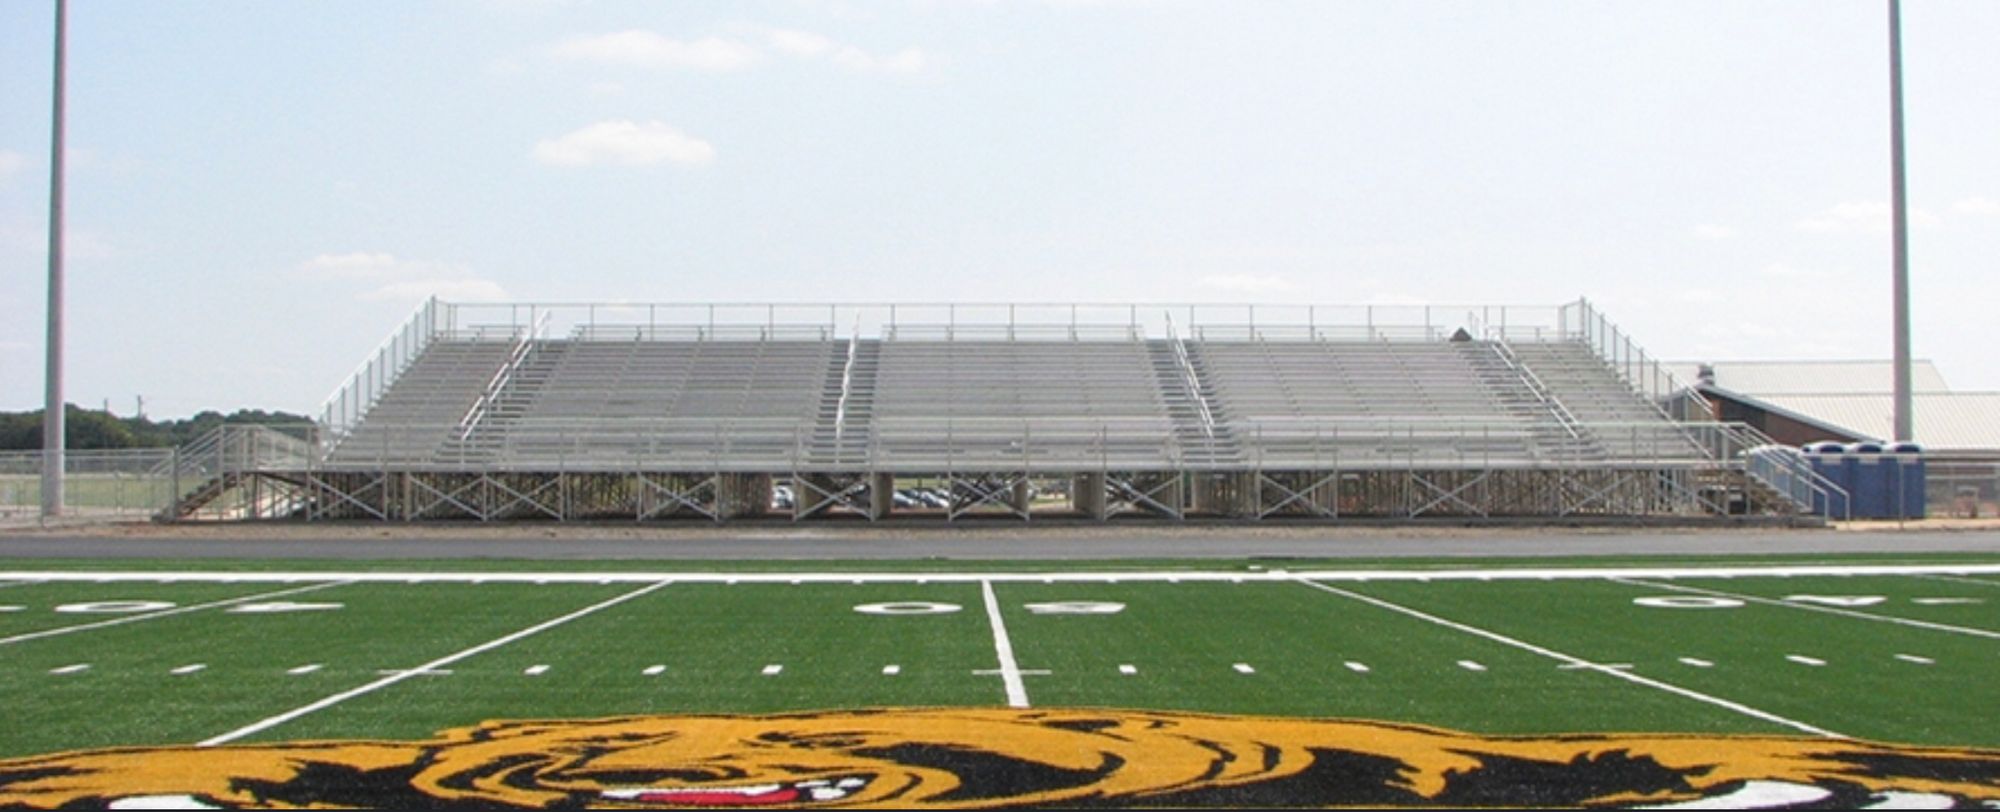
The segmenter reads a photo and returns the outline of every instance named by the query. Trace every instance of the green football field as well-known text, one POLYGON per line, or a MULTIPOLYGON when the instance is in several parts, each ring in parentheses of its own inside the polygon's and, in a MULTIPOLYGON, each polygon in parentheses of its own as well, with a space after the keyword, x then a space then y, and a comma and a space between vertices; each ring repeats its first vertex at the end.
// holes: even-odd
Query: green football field
POLYGON ((491 721, 911 709, 1078 709, 1375 722, 1440 728, 1479 736, 1744 735, 2000 750, 2000 561, 1961 556, 1949 559, 1768 561, 1745 564, 1534 562, 1446 569, 1219 562, 1162 570, 1085 563, 983 568, 971 561, 889 571, 864 565, 630 565, 617 569, 388 563, 289 571, 279 562, 206 571, 132 570, 110 561, 87 569, 12 561, 0 575, 0 760, 103 747, 223 748, 304 741, 418 741, 491 721))

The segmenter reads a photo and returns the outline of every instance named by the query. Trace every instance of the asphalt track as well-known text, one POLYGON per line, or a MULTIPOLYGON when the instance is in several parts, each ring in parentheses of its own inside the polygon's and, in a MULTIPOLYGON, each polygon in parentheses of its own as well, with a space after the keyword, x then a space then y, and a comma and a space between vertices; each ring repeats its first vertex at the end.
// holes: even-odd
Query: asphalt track
POLYGON ((435 529, 408 535, 390 531, 317 535, 238 528, 211 536, 183 533, 135 536, 24 533, 0 535, 0 558, 413 560, 422 559, 635 560, 856 560, 923 559, 972 560, 1071 560, 1153 558, 1399 558, 1794 555, 1876 553, 2000 553, 2000 531, 1912 532, 1839 531, 1823 529, 1708 529, 1620 530, 1552 528, 1452 529, 1442 531, 1364 532, 1294 528, 1280 534, 1219 528, 1197 533, 1183 527, 1152 532, 1144 528, 989 532, 976 530, 907 531, 750 529, 683 534, 639 535, 574 527, 547 534, 440 533, 435 529))

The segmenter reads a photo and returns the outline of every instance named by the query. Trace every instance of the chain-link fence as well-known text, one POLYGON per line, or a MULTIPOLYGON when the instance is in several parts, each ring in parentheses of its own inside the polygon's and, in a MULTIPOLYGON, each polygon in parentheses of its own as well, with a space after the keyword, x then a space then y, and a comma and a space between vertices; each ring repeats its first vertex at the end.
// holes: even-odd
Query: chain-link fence
POLYGON ((1926 488, 1928 515, 1935 518, 1988 518, 2000 516, 2000 463, 1971 463, 1932 461, 1927 463, 1926 488))
MULTIPOLYGON (((175 451, 168 448, 69 451, 65 455, 64 514, 72 517, 145 518, 165 509, 173 501, 172 462, 175 451)), ((41 451, 0 452, 0 519, 30 519, 40 516, 43 456, 41 451)))

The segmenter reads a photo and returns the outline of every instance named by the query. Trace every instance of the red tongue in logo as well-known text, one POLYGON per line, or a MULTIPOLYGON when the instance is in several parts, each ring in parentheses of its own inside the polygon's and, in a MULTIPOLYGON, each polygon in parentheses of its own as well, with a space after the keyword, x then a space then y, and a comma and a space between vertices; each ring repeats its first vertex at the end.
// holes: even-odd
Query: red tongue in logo
POLYGON ((642 793, 633 800, 650 803, 661 803, 688 806, 756 806, 788 803, 798 800, 800 795, 797 789, 790 787, 783 787, 772 791, 755 794, 746 794, 738 792, 690 792, 686 791, 642 793))

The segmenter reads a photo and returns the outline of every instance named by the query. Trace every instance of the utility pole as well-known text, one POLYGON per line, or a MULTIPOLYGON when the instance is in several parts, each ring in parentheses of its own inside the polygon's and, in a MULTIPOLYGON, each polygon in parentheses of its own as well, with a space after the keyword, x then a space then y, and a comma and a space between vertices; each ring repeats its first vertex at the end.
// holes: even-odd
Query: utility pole
POLYGON ((55 0, 55 15, 49 243, 46 385, 45 409, 43 417, 43 461, 41 499, 42 518, 62 516, 64 500, 65 424, 63 389, 63 239, 66 0, 55 0))
POLYGON ((1894 440, 1900 442, 1913 441, 1913 408, 1910 330, 1905 162, 1900 35, 1900 0, 1888 0, 1890 49, 1892 229, 1893 277, 1892 289, 1893 311, 1893 404, 1894 440))

